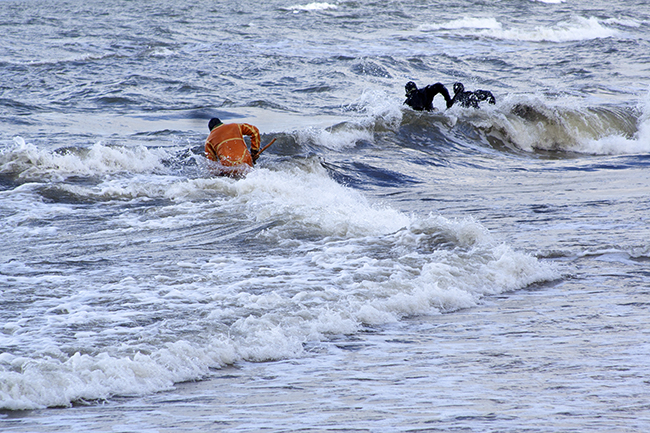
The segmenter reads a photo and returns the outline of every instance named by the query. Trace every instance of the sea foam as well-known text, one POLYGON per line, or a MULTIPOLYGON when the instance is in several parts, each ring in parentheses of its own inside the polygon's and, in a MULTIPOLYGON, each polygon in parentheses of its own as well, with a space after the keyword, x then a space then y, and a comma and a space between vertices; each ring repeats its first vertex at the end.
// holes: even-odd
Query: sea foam
POLYGON ((298 13, 302 11, 316 11, 335 10, 339 7, 336 5, 324 2, 314 2, 309 4, 301 5, 296 5, 290 6, 286 9, 295 12, 293 13, 298 13))
MULTIPOLYGON (((130 236, 153 228, 149 219, 164 219, 179 211, 208 225, 214 212, 274 222, 255 236, 269 245, 279 243, 295 252, 289 256, 269 250, 255 257, 241 257, 224 249, 186 257, 182 262, 165 264, 165 272, 152 278, 143 274, 94 287, 70 274, 65 284, 69 291, 51 302, 42 316, 51 319, 37 332, 48 334, 51 327, 75 327, 76 335, 65 350, 26 354, 6 353, 0 359, 0 406, 9 409, 25 409, 49 406, 67 406, 76 401, 105 399, 115 395, 139 395, 169 389, 177 382, 205 378, 212 369, 243 361, 265 361, 304 356, 306 342, 326 342, 358 331, 365 326, 380 326, 412 315, 439 314, 477 305, 484 295, 517 289, 558 276, 551 267, 494 239, 482 225, 472 219, 450 220, 440 216, 407 215, 368 200, 360 193, 333 182, 317 164, 309 169, 296 168, 277 172, 260 168, 241 180, 223 179, 186 180, 190 184, 218 195, 206 205, 187 196, 182 184, 176 185, 172 203, 147 219, 125 217, 115 224, 130 228, 130 236), (128 299, 131 308, 119 314, 109 307, 119 299, 128 299), (179 315, 188 333, 168 332, 166 326, 179 327, 179 315), (102 342, 98 353, 93 351, 99 338, 102 342), (86 347, 68 355, 70 348, 86 347), (119 333, 110 333, 118 324, 119 333)), ((25 331, 18 325, 4 329, 7 345, 25 331)), ((168 240, 174 237, 175 225, 163 226, 168 240)), ((36 341, 38 347, 53 345, 36 341)), ((61 329, 52 335, 63 335, 61 329)))
POLYGON ((539 42, 563 42, 587 40, 612 37, 618 35, 618 31, 605 25, 598 19, 594 17, 585 18, 578 16, 569 21, 559 22, 553 25, 545 26, 537 26, 533 28, 517 27, 508 27, 492 17, 481 18, 467 17, 442 23, 421 25, 418 29, 425 31, 466 34, 516 41, 539 42))
POLYGON ((0 172, 14 175, 21 179, 60 178, 71 175, 82 175, 89 176, 125 172, 134 173, 149 172, 163 169, 162 159, 168 154, 162 149, 148 149, 144 146, 130 147, 118 147, 106 146, 98 142, 88 148, 69 148, 54 152, 48 149, 43 149, 25 141, 22 137, 15 137, 13 146, 0 151, 0 172))
POLYGON ((457 122, 472 124, 478 130, 483 132, 491 142, 499 142, 506 146, 527 151, 541 150, 546 151, 571 152, 590 154, 617 154, 646 153, 650 151, 650 124, 648 113, 647 95, 643 96, 643 100, 636 108, 582 106, 574 100, 551 100, 539 95, 508 95, 495 106, 480 110, 471 110, 454 108, 446 115, 455 117, 457 122))

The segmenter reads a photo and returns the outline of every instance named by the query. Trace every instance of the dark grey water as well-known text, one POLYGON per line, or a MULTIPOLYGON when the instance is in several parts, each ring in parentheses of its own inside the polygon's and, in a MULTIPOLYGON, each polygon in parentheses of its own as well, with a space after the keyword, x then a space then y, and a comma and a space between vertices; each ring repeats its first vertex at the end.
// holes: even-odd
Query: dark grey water
POLYGON ((1 1, 0 179, 0 424, 5 431, 359 430, 364 431, 645 431, 648 426, 650 206, 649 12, 644 2, 482 2, 465 0, 453 2, 173 2, 92 2, 1 1), (240 180, 213 178, 201 154, 209 117, 258 125, 266 142, 277 139, 252 173, 240 180), (492 90, 498 103, 476 110, 459 107, 420 114, 404 106, 404 84, 410 80, 492 90))

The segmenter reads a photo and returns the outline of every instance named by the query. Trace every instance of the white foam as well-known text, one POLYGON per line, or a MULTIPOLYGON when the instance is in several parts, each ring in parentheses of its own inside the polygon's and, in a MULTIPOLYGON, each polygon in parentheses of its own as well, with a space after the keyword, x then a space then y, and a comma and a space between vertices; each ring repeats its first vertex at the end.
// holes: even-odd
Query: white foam
POLYGON ((423 25, 419 29, 423 31, 457 31, 463 34, 470 34, 514 41, 541 42, 559 42, 578 41, 612 37, 618 35, 618 31, 602 24, 600 20, 594 17, 587 18, 581 17, 576 17, 569 21, 562 22, 549 26, 537 26, 533 28, 506 28, 494 18, 479 18, 467 17, 462 19, 452 20, 444 23, 423 25))
MULTIPOLYGON (((383 211, 387 215, 396 215, 390 211, 372 210, 366 204, 350 202, 345 199, 330 212, 320 208, 323 204, 334 205, 330 198, 317 199, 315 207, 333 222, 321 225, 355 226, 358 218, 354 213, 371 213, 363 217, 365 229, 345 237, 302 243, 299 247, 304 252, 293 257, 276 256, 271 251, 261 257, 245 258, 220 253, 208 261, 184 262, 179 269, 187 269, 187 275, 157 279, 157 290, 166 296, 147 296, 152 289, 148 283, 129 278, 98 291, 80 291, 53 308, 61 316, 57 326, 108 322, 124 323, 127 319, 111 312, 102 313, 100 303, 92 302, 98 296, 127 297, 131 302, 153 303, 158 311, 210 312, 200 322, 192 322, 191 315, 183 315, 190 328, 198 328, 195 341, 180 339, 174 333, 167 342, 148 353, 140 350, 130 356, 121 351, 142 346, 139 340, 163 337, 157 320, 153 328, 124 328, 115 336, 116 347, 106 347, 96 355, 76 353, 71 357, 59 352, 57 356, 14 356, 7 353, 0 358, 0 407, 19 410, 46 406, 68 406, 72 401, 104 399, 114 395, 141 395, 171 388, 176 382, 199 379, 209 374, 209 370, 242 360, 263 361, 301 356, 304 352, 303 343, 327 340, 330 336, 357 332, 363 324, 381 325, 413 314, 436 314, 473 306, 486 294, 514 290, 535 282, 555 277, 554 271, 531 256, 517 252, 495 241, 481 225, 470 219, 452 221, 439 216, 401 219, 408 224, 396 232, 388 232, 396 226, 395 223, 376 221, 383 211), (255 293, 256 288, 265 287, 262 293, 255 293)), ((248 191, 249 200, 258 201, 263 194, 287 198, 287 191, 277 191, 277 185, 261 189, 261 179, 252 179, 248 185, 232 186, 239 191, 248 191), (251 199, 250 193, 259 188, 257 199, 251 199)), ((101 334, 87 330, 78 333, 77 345, 87 340, 90 348, 97 338, 110 338, 110 325, 101 334)), ((4 332, 18 332, 20 324, 8 324, 4 332)), ((296 211, 298 220, 308 212, 296 211)))
POLYGON ((339 7, 336 5, 324 2, 315 2, 304 5, 294 5, 285 9, 295 12, 293 13, 298 13, 301 11, 314 11, 335 10, 339 7))
POLYGON ((629 18, 611 18, 604 21, 608 24, 610 24, 619 25, 625 27, 633 28, 637 28, 641 27, 642 23, 637 20, 629 18))
POLYGON ((37 226, 29 223, 39 220, 73 215, 74 211, 64 204, 45 203, 35 191, 39 185, 31 183, 27 183, 7 191, 0 191, 0 210, 3 216, 0 220, 0 228, 7 242, 11 242, 10 239, 18 244, 34 237, 47 237, 56 235, 60 228, 52 224, 37 226))
POLYGON ((27 142, 21 137, 14 137, 14 146, 0 151, 0 172, 7 173, 15 173, 22 179, 40 178, 44 176, 58 178, 70 175, 97 175, 126 172, 135 173, 150 172, 163 169, 162 160, 167 154, 163 149, 148 149, 143 146, 131 147, 111 147, 96 143, 87 150, 79 149, 58 153, 43 149, 27 142))
POLYGON ((40 55, 37 61, 30 58, 22 60, 14 56, 2 60, 8 63, 16 65, 42 66, 45 65, 54 65, 64 63, 102 60, 112 56, 111 52, 95 53, 91 53, 69 54, 71 53, 52 50, 47 50, 47 54, 49 58, 40 55))
POLYGON ((631 137, 627 137, 621 134, 612 134, 596 139, 582 139, 574 150, 578 152, 594 154, 636 154, 634 153, 646 154, 650 153, 650 91, 645 96, 644 101, 640 104, 639 109, 642 113, 637 122, 637 132, 631 137))
POLYGON ((317 146, 337 151, 348 148, 352 148, 356 145, 358 141, 365 140, 372 140, 373 134, 369 129, 362 127, 357 127, 353 124, 347 124, 347 127, 343 127, 336 129, 308 128, 295 131, 294 134, 297 138, 298 142, 303 143, 312 143, 317 146))
POLYGON ((12 410, 32 409, 49 406, 68 406, 74 401, 104 399, 116 394, 123 395, 140 395, 172 388, 175 382, 199 378, 208 374, 208 365, 224 365, 235 361, 232 348, 207 345, 203 349, 180 340, 150 355, 138 353, 131 357, 117 357, 104 353, 94 356, 77 353, 63 361, 52 358, 31 359, 7 355, 2 361, 13 366, 15 371, 0 371, 0 407, 12 410))
POLYGON ((460 19, 452 20, 443 23, 435 24, 425 24, 418 27, 422 31, 448 30, 467 29, 491 29, 500 30, 502 26, 495 18, 491 17, 478 18, 474 17, 465 17, 460 19))
POLYGON ((308 172, 301 168, 290 169, 277 172, 264 169, 256 170, 240 181, 224 183, 220 185, 234 199, 225 206, 235 206, 239 211, 243 209, 258 221, 287 221, 288 227, 280 226, 268 231, 282 237, 289 234, 296 228, 306 231, 313 231, 323 236, 355 236, 370 233, 384 233, 397 230, 407 224, 408 218, 393 209, 380 207, 369 203, 366 197, 354 190, 342 186, 327 176, 325 170, 318 164, 314 164, 308 172))
POLYGON ((176 52, 165 47, 155 47, 149 51, 149 56, 154 57, 160 57, 164 58, 172 56, 176 54, 176 52))
POLYGON ((531 30, 525 29, 500 29, 489 30, 483 33, 496 38, 518 41, 545 42, 562 42, 587 40, 612 37, 618 34, 616 30, 603 26, 597 18, 593 17, 588 18, 576 17, 571 21, 565 22, 561 22, 553 26, 538 26, 531 30))
POLYGON ((581 153, 605 155, 632 154, 646 154, 650 153, 650 129, 646 122, 642 127, 634 138, 628 138, 617 135, 608 136, 597 140, 589 140, 582 143, 573 150, 581 153))
MULTIPOLYGON (((172 388, 176 382, 204 378, 213 369, 240 361, 264 361, 303 356, 305 343, 326 341, 333 336, 358 332, 364 324, 381 325, 415 314, 436 314, 474 306, 484 295, 522 288, 534 282, 555 277, 555 272, 544 264, 495 240, 485 228, 472 219, 450 220, 440 216, 407 215, 369 199, 362 194, 331 180, 316 158, 275 171, 259 167, 241 180, 222 178, 183 179, 147 173, 126 178, 108 178, 85 194, 130 195, 169 200, 143 217, 140 209, 126 210, 110 219, 113 227, 135 237, 142 231, 155 230, 167 245, 178 229, 198 222, 215 226, 241 220, 269 227, 251 235, 282 251, 265 251, 254 257, 242 256, 227 249, 185 256, 176 263, 165 263, 158 276, 155 269, 140 273, 118 268, 100 288, 88 284, 87 275, 27 276, 25 281, 14 280, 13 286, 44 287, 58 290, 58 297, 46 297, 30 306, 28 317, 42 317, 41 327, 14 320, 4 325, 0 344, 20 350, 0 356, 0 408, 26 409, 50 406, 68 406, 74 401, 104 399, 116 395, 141 395, 172 388), (178 317, 182 317, 185 332, 176 329, 178 317), (127 300, 133 308, 113 309, 127 300)), ((93 233, 93 241, 109 245, 124 238, 106 231, 93 233)), ((81 160, 85 168, 98 157, 81 160)), ((147 240, 157 242, 156 237, 147 232, 147 240)), ((120 151, 110 160, 121 161, 120 151)), ((20 265, 7 263, 4 270, 20 265)))
POLYGON ((588 107, 580 106, 580 101, 567 98, 551 101, 540 95, 507 95, 494 107, 487 106, 480 110, 466 110, 454 107, 449 113, 460 115, 459 119, 470 123, 480 130, 489 130, 488 134, 504 143, 526 151, 544 150, 574 152, 593 154, 615 154, 650 153, 650 106, 647 94, 637 110, 615 107, 588 107))
POLYGON ((372 141, 377 128, 384 129, 396 129, 400 125, 402 118, 401 103, 397 102, 384 91, 375 89, 365 89, 356 100, 342 107, 342 111, 347 115, 346 120, 328 128, 321 128, 311 127, 297 130, 293 132, 297 142, 307 145, 311 144, 337 151, 354 147, 360 141, 372 141))
POLYGON ((374 128, 376 124, 384 128, 396 129, 400 126, 403 116, 401 100, 397 101, 389 96, 385 91, 374 89, 364 89, 358 99, 345 108, 349 111, 355 109, 362 117, 359 121, 363 126, 374 128))
POLYGON ((313 258, 319 265, 340 270, 344 282, 347 274, 361 273, 364 277, 358 282, 351 278, 346 293, 358 296, 350 308, 357 320, 365 323, 378 324, 410 315, 453 311, 475 305, 483 295, 521 288, 536 281, 552 278, 555 274, 551 269, 539 263, 535 258, 514 251, 505 245, 495 242, 481 225, 471 220, 451 221, 439 216, 433 216, 426 219, 416 219, 405 229, 391 235, 391 242, 397 253, 395 257, 378 260, 355 258, 354 249, 329 248, 313 258))

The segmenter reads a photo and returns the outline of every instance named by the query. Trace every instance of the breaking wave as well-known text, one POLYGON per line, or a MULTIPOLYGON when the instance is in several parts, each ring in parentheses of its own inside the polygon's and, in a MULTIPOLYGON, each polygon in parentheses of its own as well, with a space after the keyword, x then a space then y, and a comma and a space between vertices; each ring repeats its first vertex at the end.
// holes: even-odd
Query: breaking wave
POLYGON ((509 28, 505 26, 495 18, 480 18, 468 17, 439 24, 429 24, 420 26, 420 31, 448 32, 452 31, 456 34, 468 34, 505 40, 535 42, 563 42, 589 40, 616 36, 620 32, 605 25, 601 21, 594 17, 587 18, 577 17, 569 21, 560 22, 551 26, 538 26, 533 28, 515 27, 509 28))

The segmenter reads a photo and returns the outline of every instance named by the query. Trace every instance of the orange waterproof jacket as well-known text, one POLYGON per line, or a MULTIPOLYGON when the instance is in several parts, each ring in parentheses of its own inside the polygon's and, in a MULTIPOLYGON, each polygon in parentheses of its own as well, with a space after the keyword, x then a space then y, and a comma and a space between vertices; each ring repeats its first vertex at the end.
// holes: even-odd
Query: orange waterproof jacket
POLYGON ((251 140, 251 150, 258 151, 260 147, 260 134, 257 127, 244 123, 241 124, 233 123, 231 124, 222 124, 212 129, 205 143, 205 149, 206 157, 213 161, 219 161, 222 165, 227 167, 245 164, 253 167, 253 161, 243 137, 245 135, 250 136, 251 140))

